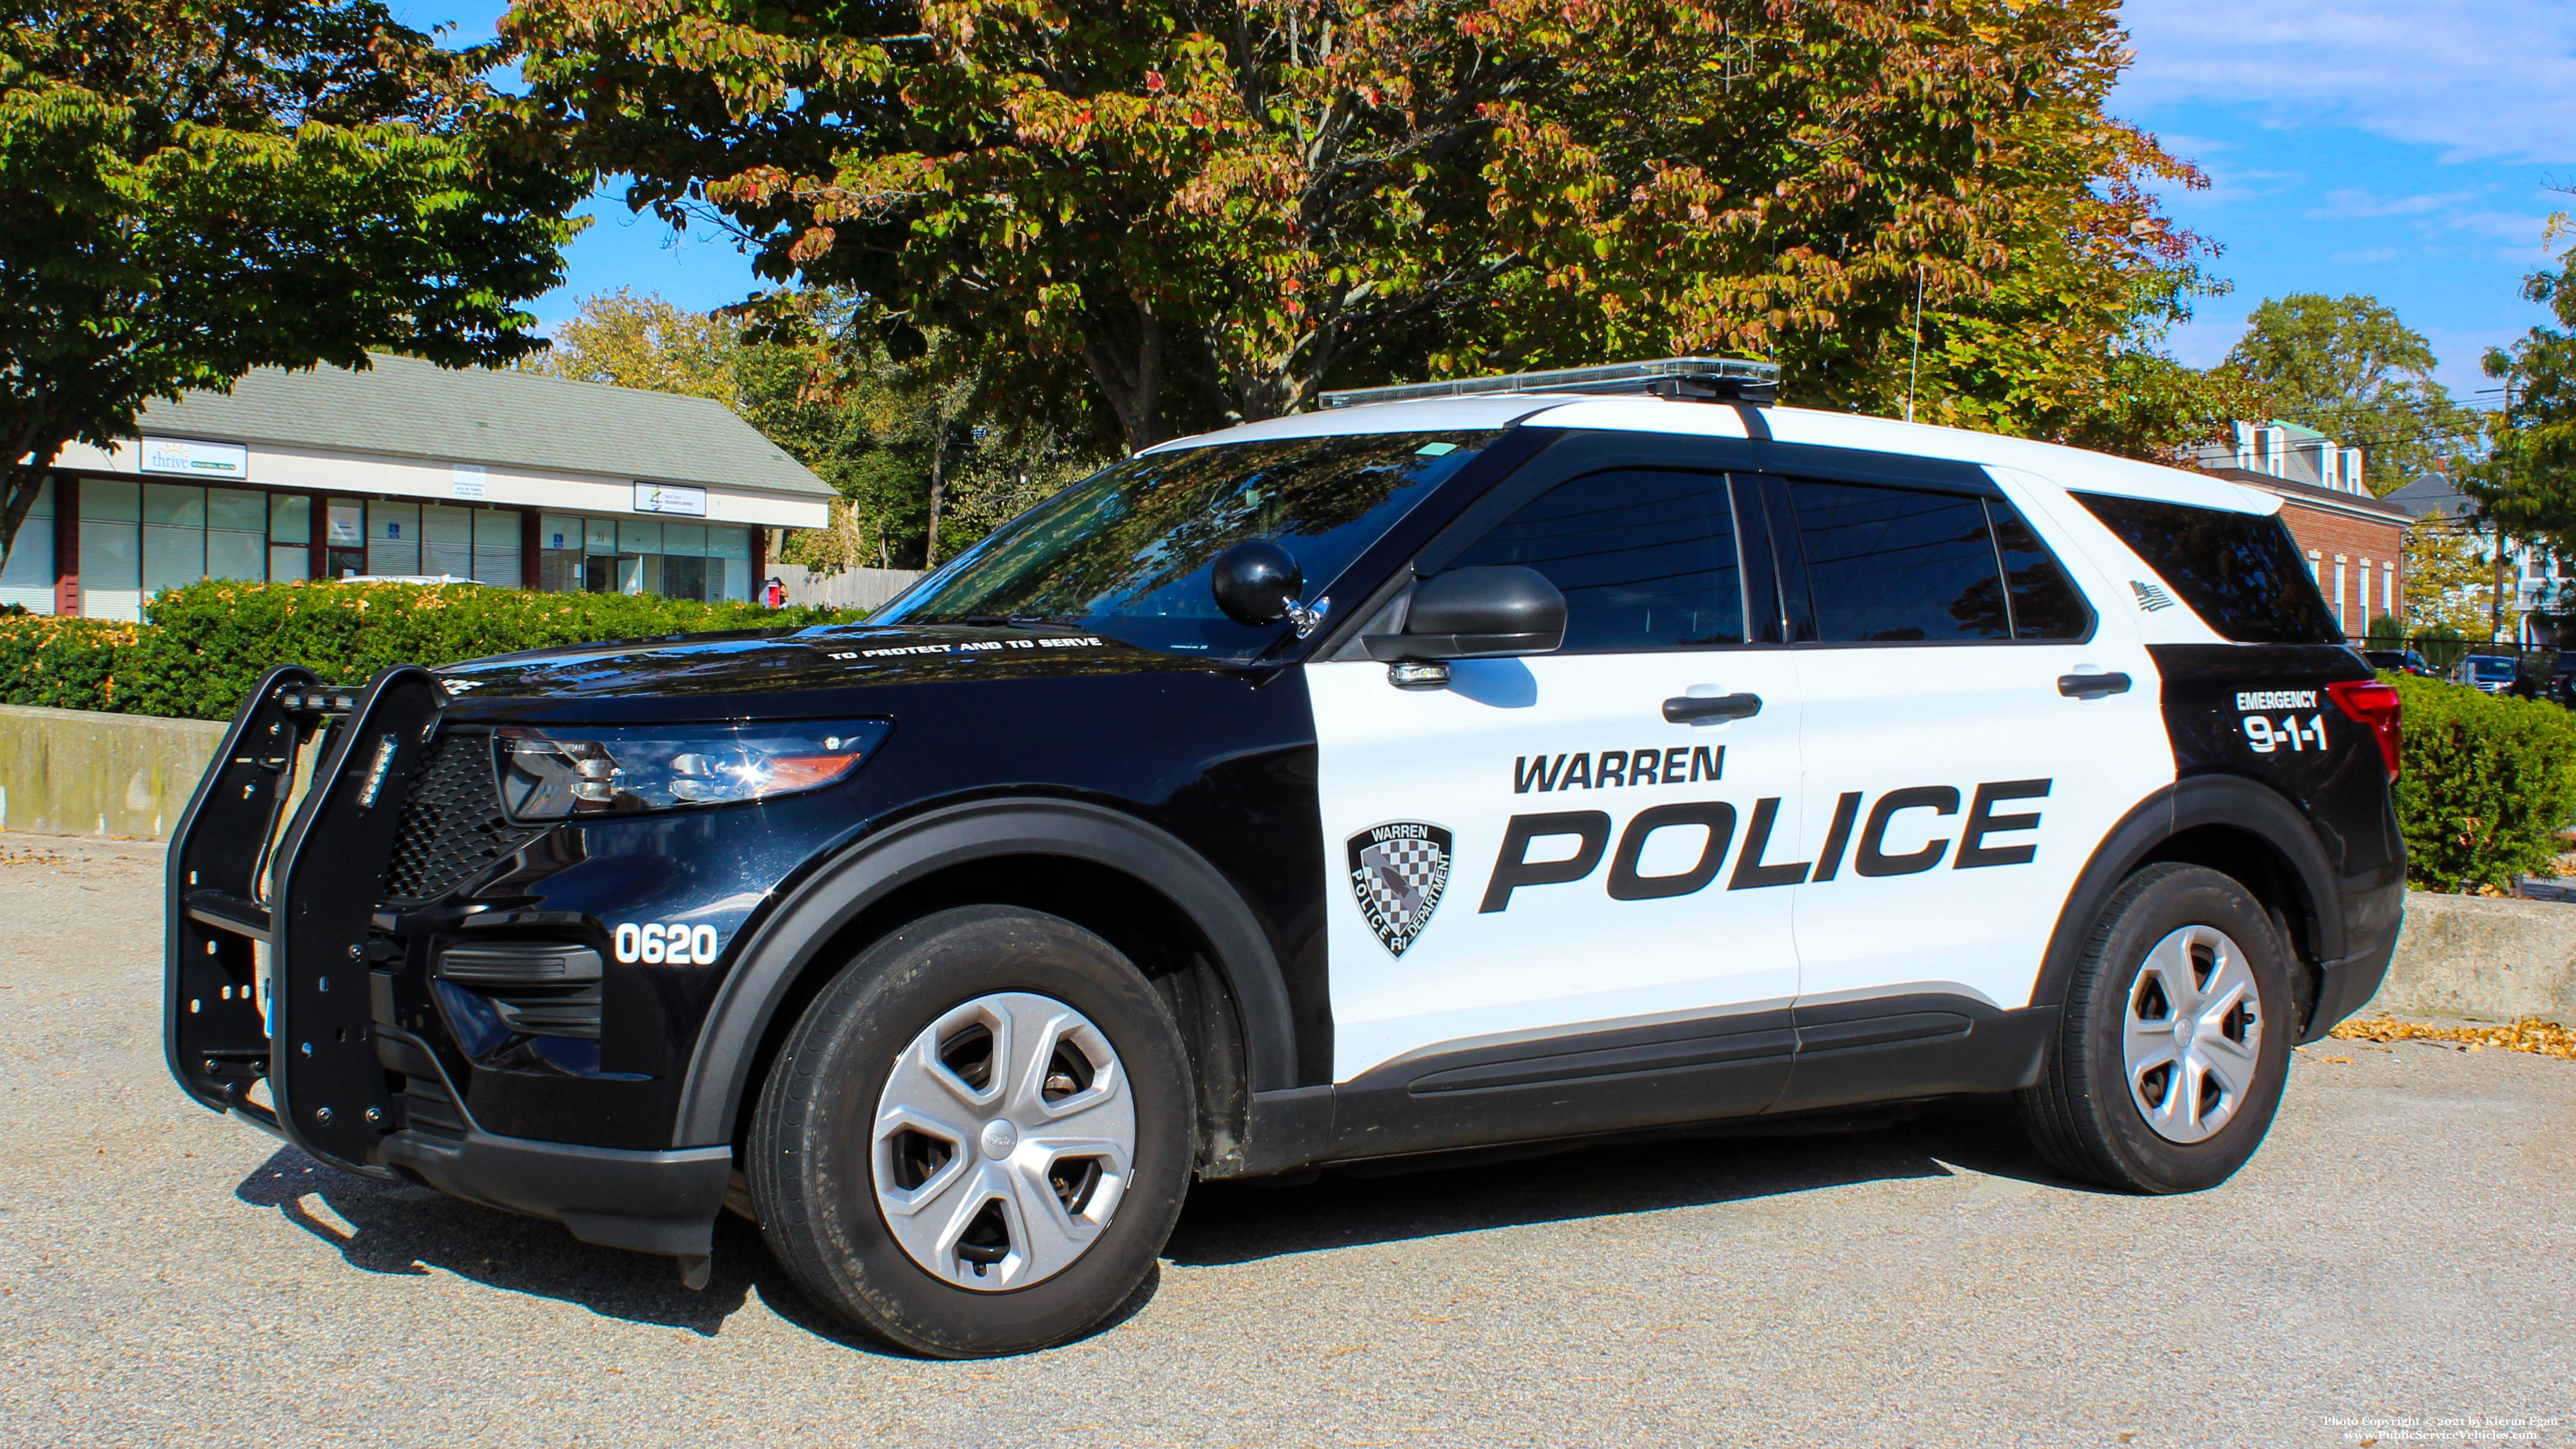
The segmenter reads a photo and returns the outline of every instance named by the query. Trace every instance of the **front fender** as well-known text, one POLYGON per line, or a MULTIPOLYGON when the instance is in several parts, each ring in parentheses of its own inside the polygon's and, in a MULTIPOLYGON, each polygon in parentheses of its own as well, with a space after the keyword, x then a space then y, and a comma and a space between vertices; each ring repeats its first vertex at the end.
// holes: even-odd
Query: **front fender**
POLYGON ((780 1008, 844 927, 898 890, 960 864, 1007 856, 1052 855, 1078 859, 1123 872, 1166 897, 1190 918, 1210 945, 1240 1012, 1246 1086, 1258 1093, 1295 1084, 1296 1046, 1289 998, 1276 953, 1255 915, 1229 881, 1179 839, 1156 827, 1107 807, 1062 800, 1003 800, 953 806, 908 819, 848 846, 808 878, 756 931, 720 989, 698 1036, 681 1091, 672 1140, 679 1148, 730 1143, 754 1070, 780 1008))

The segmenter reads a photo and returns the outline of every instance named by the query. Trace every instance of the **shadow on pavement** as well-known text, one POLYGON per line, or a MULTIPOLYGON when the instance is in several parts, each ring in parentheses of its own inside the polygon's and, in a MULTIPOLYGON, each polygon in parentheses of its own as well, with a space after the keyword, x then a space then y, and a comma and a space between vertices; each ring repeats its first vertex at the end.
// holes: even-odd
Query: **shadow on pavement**
MULTIPOLYGON (((352 1267, 383 1275, 424 1275, 435 1268, 499 1289, 574 1303, 606 1316, 714 1335, 757 1286, 770 1302, 797 1296, 763 1252, 756 1229, 729 1214, 718 1220, 712 1281, 702 1292, 683 1288, 671 1261, 580 1242, 558 1223, 517 1216, 457 1200, 426 1188, 376 1182, 323 1166, 298 1150, 282 1147, 237 1186, 236 1197, 255 1206, 275 1209, 285 1221, 335 1248, 352 1267)), ((799 1302, 799 1321, 823 1331, 799 1302)))
MULTIPOLYGON (((1568 1149, 1506 1149, 1345 1168, 1294 1185, 1215 1182, 1194 1187, 1164 1257, 1179 1265, 1205 1266, 1520 1225, 1777 1197, 1860 1182, 1953 1175, 1951 1164, 1979 1173, 2055 1185, 2006 1113, 1985 1102, 1928 1107, 1912 1118, 1826 1118, 1726 1129, 1688 1129, 1568 1149)), ((781 1318, 826 1340, 875 1355, 910 1355, 841 1326, 810 1303, 770 1258, 754 1226, 728 1213, 717 1220, 712 1282, 703 1292, 684 1289, 668 1261, 580 1242, 557 1223, 501 1213, 418 1187, 376 1182, 330 1169, 293 1148, 282 1148, 236 1186, 236 1195, 333 1247, 353 1268, 376 1274, 423 1277, 435 1268, 497 1289, 573 1303, 605 1316, 713 1336, 755 1294, 781 1318)), ((1152 1279, 1102 1332, 1151 1301, 1152 1279)))
POLYGON ((1506 1149, 1332 1170, 1300 1186, 1217 1182, 1195 1187, 1165 1255, 1175 1263, 1193 1266, 1235 1264, 1290 1254, 1433 1237, 1495 1228, 1777 1197, 1860 1182, 1953 1176, 1954 1169, 2057 1186, 2064 1184, 2032 1154, 2007 1106, 1973 1101, 1925 1107, 1902 1120, 1883 1114, 1676 1130, 1580 1147, 1506 1149))

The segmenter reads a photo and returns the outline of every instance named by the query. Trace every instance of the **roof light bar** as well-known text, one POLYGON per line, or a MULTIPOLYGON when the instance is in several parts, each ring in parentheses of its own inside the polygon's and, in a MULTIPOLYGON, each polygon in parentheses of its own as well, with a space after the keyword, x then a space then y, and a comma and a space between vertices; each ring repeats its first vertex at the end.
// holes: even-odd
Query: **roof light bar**
POLYGON ((1658 396, 1684 399, 1768 405, 1776 401, 1779 365, 1750 359, 1678 357, 1587 367, 1326 392, 1321 406, 1332 409, 1370 404, 1490 394, 1594 394, 1658 396))

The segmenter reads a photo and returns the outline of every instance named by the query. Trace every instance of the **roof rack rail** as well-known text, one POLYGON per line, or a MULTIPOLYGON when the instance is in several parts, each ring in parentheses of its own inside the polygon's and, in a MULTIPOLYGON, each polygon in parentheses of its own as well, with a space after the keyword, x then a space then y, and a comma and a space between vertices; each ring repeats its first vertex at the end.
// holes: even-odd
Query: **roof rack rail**
POLYGON ((1369 404, 1491 394, 1530 393, 1637 395, 1766 406, 1776 402, 1780 367, 1775 363, 1746 359, 1696 357, 1676 358, 1327 392, 1320 399, 1326 410, 1369 404))

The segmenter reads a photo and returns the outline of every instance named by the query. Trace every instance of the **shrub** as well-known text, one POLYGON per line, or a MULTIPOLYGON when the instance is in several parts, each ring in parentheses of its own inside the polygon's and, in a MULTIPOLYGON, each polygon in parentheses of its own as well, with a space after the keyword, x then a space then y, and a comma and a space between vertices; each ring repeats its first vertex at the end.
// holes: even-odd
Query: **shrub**
POLYGON ((122 656, 132 649, 140 632, 135 625, 104 620, 66 619, 21 613, 0 617, 0 703, 89 710, 114 710, 128 707, 131 692, 119 677, 122 656))
POLYGON ((437 665, 527 649, 713 631, 803 627, 851 620, 857 615, 809 605, 772 610, 748 604, 690 602, 643 596, 542 593, 477 587, 324 581, 268 583, 206 581, 161 593, 147 606, 145 626, 46 618, 0 618, 0 700, 227 721, 258 677, 280 663, 303 663, 331 683, 362 683, 387 664, 437 665))
POLYGON ((2556 704, 2515 700, 2436 680, 2384 675, 2400 692, 2403 709, 2402 775, 2394 792, 2398 820, 2407 843, 2410 878, 2430 888, 2454 892, 2483 885, 2506 886, 2519 874, 2546 870, 2561 851, 2560 833, 2576 816, 2576 717, 2556 704))

